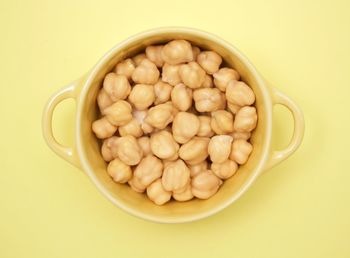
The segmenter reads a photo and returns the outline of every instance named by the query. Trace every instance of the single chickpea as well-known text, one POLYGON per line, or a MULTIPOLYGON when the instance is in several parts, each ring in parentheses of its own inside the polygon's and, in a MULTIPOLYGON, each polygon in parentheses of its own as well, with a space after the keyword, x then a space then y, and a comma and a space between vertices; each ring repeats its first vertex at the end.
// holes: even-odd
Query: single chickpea
POLYGON ((234 175, 236 172, 238 168, 238 166, 236 162, 232 160, 228 159, 222 163, 212 163, 211 165, 211 169, 213 173, 221 179, 227 179, 234 175))
POLYGON ((163 60, 167 63, 170 64, 175 65, 177 64, 189 62, 193 60, 193 56, 192 47, 190 43, 188 41, 184 40, 172 40, 164 46, 161 52, 163 60))
POLYGON ((162 45, 158 45, 156 46, 150 46, 146 47, 145 54, 146 52, 146 57, 151 61, 158 67, 162 67, 164 63, 164 61, 162 57, 162 51, 163 47, 162 45))
POLYGON ((145 53, 141 53, 137 55, 132 58, 132 60, 136 66, 139 66, 145 58, 146 60, 147 58, 145 53))
POLYGON ((233 140, 243 139, 244 140, 249 140, 251 136, 251 133, 249 132, 234 132, 230 135, 233 137, 233 140))
POLYGON ((118 130, 121 137, 122 136, 131 135, 135 137, 140 137, 143 135, 143 131, 142 131, 140 123, 134 118, 131 120, 126 124, 122 126, 120 126, 118 130))
POLYGON ((143 154, 144 157, 148 155, 152 154, 152 153, 150 145, 150 138, 146 136, 144 136, 137 139, 139 145, 142 150, 143 154))
POLYGON ((196 197, 200 199, 207 199, 214 195, 218 190, 223 181, 218 178, 218 177, 209 170, 208 170, 201 172, 192 178, 191 185, 192 183, 192 194, 196 197))
POLYGON ((172 134, 164 130, 161 131, 156 133, 151 134, 150 144, 152 152, 158 157, 162 159, 168 159, 173 157, 177 154, 179 147, 178 143, 173 138, 172 134))
POLYGON ((157 105, 149 109, 149 110, 145 119, 145 122, 149 124, 153 127, 160 129, 162 129, 166 128, 168 124, 169 124, 173 121, 174 117, 174 112, 173 110, 174 108, 171 102, 167 102, 167 103, 157 105))
POLYGON ((140 84, 136 84, 132 89, 129 96, 129 101, 134 105, 137 110, 144 110, 148 108, 148 107, 152 105, 155 99, 155 95, 154 90, 152 85, 140 84))
POLYGON ((181 65, 179 69, 179 74, 181 79, 184 84, 190 88, 195 89, 201 87, 205 79, 205 75, 206 75, 205 71, 195 62, 189 62, 191 63, 181 65))
POLYGON ((192 91, 191 89, 186 87, 183 83, 177 85, 172 89, 171 94, 171 99, 174 105, 178 110, 182 111, 186 111, 191 107, 192 103, 192 91))
POLYGON ((194 90, 193 95, 193 97, 195 104, 196 109, 200 112, 210 112, 218 110, 222 104, 222 98, 220 92, 217 88, 202 88, 200 89, 194 90))
POLYGON ((165 190, 162 184, 162 183, 161 179, 159 179, 155 181, 147 188, 147 194, 148 198, 156 204, 158 205, 162 205, 171 200, 171 192, 165 190))
POLYGON ((162 68, 162 81, 166 82, 173 86, 177 85, 177 84, 181 83, 181 79, 179 73, 179 71, 180 65, 172 65, 165 63, 163 67, 162 68))
POLYGON ((129 181, 131 179, 132 175, 132 171, 130 167, 117 158, 116 158, 110 162, 107 167, 107 171, 110 176, 112 177, 115 182, 121 183, 125 183, 129 181))
POLYGON ((191 138, 197 134, 199 130, 200 124, 199 118, 195 115, 187 112, 178 112, 173 121, 172 127, 173 133, 174 138, 177 142, 182 144, 188 142, 191 138))
POLYGON ((111 124, 106 118, 107 117, 102 117, 102 118, 97 120, 92 123, 92 130, 95 134, 97 138, 103 139, 113 136, 117 129, 117 127, 111 124))
POLYGON ((233 132, 233 116, 230 112, 223 110, 219 110, 211 113, 212 114, 211 125, 211 126, 213 130, 216 134, 228 134, 233 132))
POLYGON ((132 113, 131 115, 132 108, 130 104, 126 101, 122 100, 119 100, 104 110, 106 117, 110 123, 116 126, 120 126, 128 123, 132 118, 132 113))
POLYGON ((202 51, 198 56, 196 60, 197 60, 198 64, 209 74, 213 74, 218 71, 220 66, 222 62, 222 59, 220 55, 213 51, 202 51))
POLYGON ((186 162, 186 163, 191 165, 200 163, 204 161, 205 161, 208 156, 208 146, 210 139, 211 138, 199 137, 194 137, 189 141, 181 146, 179 150, 179 154, 180 158, 186 162))
POLYGON ((175 193, 174 191, 173 195, 172 195, 175 200, 180 201, 186 201, 190 200, 194 197, 192 193, 191 185, 189 182, 188 184, 184 191, 179 193, 177 192, 175 193))
POLYGON ((199 131, 198 131, 197 135, 199 136, 206 137, 210 137, 214 135, 214 132, 212 131, 211 124, 211 117, 207 116, 198 116, 200 123, 199 131))
POLYGON ((134 61, 130 58, 128 58, 118 63, 115 68, 115 73, 119 75, 123 75, 127 77, 130 82, 131 78, 132 74, 135 69, 135 65, 134 61))
POLYGON ((104 89, 102 88, 99 92, 97 98, 97 102, 101 113, 104 114, 104 112, 105 108, 106 108, 113 104, 113 102, 112 100, 104 89))
POLYGON ((136 139, 135 137, 131 135, 127 135, 119 138, 118 139, 116 143, 117 147, 116 152, 117 150, 117 155, 120 160, 126 164, 131 166, 136 165, 139 163, 143 155, 142 150, 138 144, 136 139))
POLYGON ((201 51, 199 47, 193 46, 192 45, 193 60, 197 60, 197 58, 201 51))
POLYGON ((201 172, 208 170, 208 163, 206 160, 202 162, 194 165, 189 165, 190 170, 190 174, 191 178, 195 176, 201 172))
POLYGON ((134 176, 138 178, 142 185, 148 186, 149 185, 154 181, 162 176, 163 169, 163 165, 161 160, 152 155, 148 155, 140 161, 140 162, 137 166, 134 171, 134 176))
POLYGON ((229 102, 227 102, 227 106, 228 110, 233 114, 236 114, 241 107, 242 106, 239 106, 229 102))
POLYGON ((105 76, 105 78, 103 84, 103 88, 109 96, 114 103, 116 101, 125 99, 129 94, 131 89, 128 79, 125 75, 118 75, 114 73, 110 73, 105 76))
POLYGON ((128 181, 128 183, 133 190, 139 193, 143 193, 146 189, 146 186, 142 184, 138 178, 134 176, 133 176, 131 180, 128 181))
POLYGON ((255 95, 251 88, 248 85, 241 81, 230 81, 227 86, 226 91, 226 95, 227 101, 235 105, 242 106, 248 106, 253 104, 255 100, 255 95))
POLYGON ((162 81, 158 81, 154 86, 155 101, 154 102, 156 105, 164 103, 168 101, 169 101, 173 87, 169 84, 162 81))
POLYGON ((214 86, 212 76, 208 75, 206 75, 202 85, 200 86, 203 88, 212 88, 214 86))
POLYGON ((210 156, 211 161, 215 163, 221 163, 225 161, 229 158, 231 150, 231 145, 233 140, 232 136, 226 135, 217 135, 212 137, 209 143, 208 148, 208 152, 210 156))
POLYGON ((213 74, 214 79, 214 83, 218 89, 219 88, 221 91, 225 92, 226 90, 226 88, 229 82, 233 80, 239 80, 240 78, 240 74, 239 76, 238 72, 233 69, 225 67, 223 68, 220 69, 220 70, 213 74))
POLYGON ((113 136, 103 140, 103 143, 101 147, 101 153, 103 158, 106 162, 110 162, 111 161, 118 156, 117 155, 116 149, 117 145, 115 144, 118 138, 117 136, 113 136))
POLYGON ((232 145, 232 149, 230 155, 230 159, 234 160, 235 161, 239 164, 242 165, 246 163, 253 149, 253 147, 250 143, 245 140, 241 139, 233 141, 232 145))
POLYGON ((154 128, 149 124, 145 121, 145 119, 147 115, 148 112, 145 110, 139 111, 141 110, 133 110, 132 115, 133 113, 133 117, 137 120, 141 127, 141 128, 145 134, 149 134, 149 133, 153 132, 154 128))
POLYGON ((169 163, 165 168, 163 172, 162 179, 162 183, 165 190, 174 192, 180 192, 184 190, 189 182, 190 178, 190 171, 189 169, 183 161, 179 159, 179 160, 169 163))
POLYGON ((132 75, 132 79, 135 83, 144 84, 154 84, 158 81, 160 73, 156 65, 148 59, 146 58, 136 67, 132 75))
POLYGON ((235 117, 234 124, 234 131, 239 132, 250 132, 255 129, 257 122, 257 115, 255 107, 245 106, 244 105, 237 113, 235 117))

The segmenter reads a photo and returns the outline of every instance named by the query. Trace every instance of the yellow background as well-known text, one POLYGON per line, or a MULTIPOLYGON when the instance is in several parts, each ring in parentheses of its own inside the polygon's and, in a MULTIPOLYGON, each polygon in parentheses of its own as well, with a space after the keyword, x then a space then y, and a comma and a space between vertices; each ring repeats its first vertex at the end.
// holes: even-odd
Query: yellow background
MULTIPOLYGON (((312 257, 350 257, 350 180, 349 149, 350 117, 349 113, 350 81, 350 2, 345 0, 321 1, 270 1, 178 1, 103 1, 0 1, 0 136, 0 257, 85 257, 312 257), (262 176, 246 194, 233 205, 216 215, 194 223, 175 225, 156 224, 133 217, 115 207, 101 195, 83 173, 55 155, 44 143, 41 133, 41 113, 45 102, 51 94, 89 70, 105 52, 122 40, 138 32, 155 27, 170 25, 190 26, 206 30, 226 39, 248 56, 262 74, 278 88, 294 99, 302 108, 306 121, 305 137, 301 148, 289 159, 262 176)), ((57 109, 55 116, 55 131, 62 143, 69 144, 73 142, 74 101, 67 101, 57 109)), ((292 131, 291 116, 284 108, 275 108, 274 146, 281 148, 287 144, 292 131)))

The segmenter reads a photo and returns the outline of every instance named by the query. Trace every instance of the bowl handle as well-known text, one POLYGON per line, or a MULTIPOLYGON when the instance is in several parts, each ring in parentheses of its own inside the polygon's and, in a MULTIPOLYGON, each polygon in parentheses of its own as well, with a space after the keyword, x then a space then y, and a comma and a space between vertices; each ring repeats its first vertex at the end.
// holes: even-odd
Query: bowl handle
POLYGON ((302 141, 304 133, 305 124, 303 114, 301 110, 294 101, 284 94, 275 88, 274 87, 270 87, 272 95, 273 106, 278 104, 286 107, 292 114, 294 122, 294 129, 292 138, 288 146, 283 150, 273 150, 268 161, 267 162, 264 170, 267 170, 271 168, 286 159, 292 154, 293 154, 300 145, 302 141))
POLYGON ((81 168, 78 156, 75 147, 70 147, 64 146, 58 142, 55 138, 53 134, 52 127, 52 122, 53 112, 57 105, 64 100, 69 98, 73 98, 76 102, 78 93, 77 89, 81 81, 82 80, 78 80, 59 90, 50 97, 43 111, 42 120, 42 130, 44 138, 48 146, 58 155, 75 166, 81 168))

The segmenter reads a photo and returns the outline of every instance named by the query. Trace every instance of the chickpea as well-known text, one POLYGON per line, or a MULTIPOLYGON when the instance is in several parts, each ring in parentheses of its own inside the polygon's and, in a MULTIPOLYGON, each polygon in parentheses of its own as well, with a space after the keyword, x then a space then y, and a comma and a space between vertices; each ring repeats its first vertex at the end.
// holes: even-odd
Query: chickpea
POLYGON ((231 110, 231 113, 236 114, 241 107, 232 103, 228 102, 227 103, 227 107, 230 112, 231 110))
POLYGON ((127 135, 127 136, 120 137, 116 142, 117 147, 116 152, 117 150, 117 155, 120 160, 126 164, 131 166, 135 165, 139 163, 143 155, 142 150, 138 144, 136 139, 135 137, 131 135, 127 135))
POLYGON ((127 78, 125 75, 118 75, 114 73, 110 73, 105 76, 105 78, 103 84, 103 88, 109 96, 114 103, 116 101, 125 99, 129 94, 131 89, 131 87, 127 78))
POLYGON ((248 106, 253 104, 255 100, 255 95, 251 88, 248 85, 241 81, 232 81, 228 83, 226 90, 226 95, 227 101, 233 104, 240 106, 248 106))
POLYGON ((188 41, 184 40, 172 40, 164 46, 161 53, 163 59, 166 63, 174 65, 182 63, 189 62, 193 60, 193 56, 192 47, 190 43, 188 41))
POLYGON ((138 144, 142 150, 143 154, 144 157, 148 155, 152 154, 151 148, 150 145, 150 138, 146 136, 142 136, 144 137, 141 137, 137 139, 138 143, 138 144))
POLYGON ((148 59, 146 58, 136 67, 132 75, 132 79, 135 83, 144 84, 154 84, 158 81, 160 73, 158 69, 155 64, 148 59))
POLYGON ((180 158, 186 162, 186 163, 191 165, 193 164, 197 164, 202 162, 205 161, 208 156, 208 145, 210 140, 209 138, 201 137, 194 137, 189 141, 181 146, 179 150, 179 154, 180 158))
POLYGON ((140 84, 136 84, 133 88, 130 93, 129 97, 129 101, 134 105, 136 109, 140 110, 144 110, 148 108, 148 107, 152 105, 155 99, 155 95, 154 90, 152 85, 140 84))
POLYGON ((195 62, 189 62, 191 63, 181 65, 179 69, 179 74, 182 81, 188 87, 193 89, 201 87, 205 79, 206 75, 205 71, 195 62))
POLYGON ((181 111, 186 111, 191 107, 192 103, 192 91, 191 89, 186 87, 183 83, 177 85, 172 89, 171 94, 171 99, 175 107, 181 111))
POLYGON ((212 112, 211 126, 213 130, 216 134, 228 134, 233 132, 233 116, 230 112, 223 110, 220 110, 212 112))
POLYGON ((155 101, 154 102, 156 105, 161 104, 167 102, 170 98, 172 89, 173 89, 171 85, 162 81, 158 81, 154 86, 155 101))
POLYGON ((220 69, 220 70, 213 74, 214 79, 214 83, 218 89, 219 88, 221 91, 225 92, 226 90, 226 88, 229 82, 233 80, 239 80, 240 78, 238 72, 233 69, 225 67, 223 68, 220 69))
POLYGON ((234 132, 230 135, 234 138, 232 139, 235 140, 241 139, 246 140, 250 139, 251 135, 251 133, 249 132, 234 132))
POLYGON ((212 131, 211 124, 211 117, 207 116, 198 116, 200 123, 199 131, 198 131, 197 135, 199 136, 206 137, 210 137, 214 135, 214 132, 212 131))
POLYGON ((110 162, 107 167, 107 171, 110 176, 112 177, 115 182, 121 183, 125 183, 129 181, 131 179, 132 175, 132 171, 130 167, 117 158, 116 158, 110 162))
POLYGON ((192 45, 193 60, 197 60, 197 58, 201 51, 199 47, 193 46, 192 45))
POLYGON ((146 47, 145 51, 146 55, 147 58, 151 61, 158 67, 162 67, 164 63, 164 61, 162 57, 162 52, 163 46, 161 45, 157 45, 159 46, 150 46, 146 47))
POLYGON ((147 58, 145 53, 141 53, 137 55, 132 58, 132 61, 136 64, 134 65, 139 66, 145 58, 146 60, 147 58))
POLYGON ((231 150, 231 145, 233 140, 232 136, 226 135, 217 135, 212 137, 209 143, 208 148, 208 152, 210 156, 211 161, 215 163, 221 163, 225 161, 229 158, 231 150))
POLYGON ((200 86, 203 88, 212 88, 214 86, 212 77, 210 75, 206 75, 202 85, 200 86))
POLYGON ((97 102, 101 113, 104 114, 104 112, 105 108, 106 108, 113 104, 113 102, 112 100, 104 89, 102 88, 99 92, 97 98, 97 102))
POLYGON ((217 176, 222 179, 227 179, 234 175, 236 172, 238 168, 238 167, 237 163, 229 159, 221 163, 212 163, 211 168, 212 172, 217 176))
POLYGON ((101 147, 101 153, 103 158, 106 162, 110 162, 112 160, 117 157, 116 148, 117 147, 116 142, 118 138, 117 136, 113 136, 103 140, 103 143, 101 147))
POLYGON ((171 133, 168 132, 164 130, 161 131, 156 133, 151 134, 150 144, 152 152, 158 157, 162 159, 167 159, 172 158, 177 154, 179 147, 179 146, 174 139, 171 133))
POLYGON ((106 116, 106 117, 110 123, 116 126, 120 126, 126 124, 132 119, 132 115, 131 113, 132 109, 131 105, 127 102, 123 100, 119 100, 107 108, 106 108, 104 112, 106 116))
POLYGON ((206 171, 208 168, 208 163, 206 160, 202 162, 194 165, 189 165, 190 170, 190 174, 191 178, 195 176, 201 172, 206 171))
POLYGON ((141 184, 147 186, 151 184, 154 181, 162 176, 163 166, 162 161, 159 160, 159 159, 152 155, 148 155, 140 161, 140 162, 137 166, 134 171, 134 176, 138 178, 141 184))
POLYGON ((155 129, 145 121, 145 117, 146 117, 148 112, 144 110, 140 111, 141 110, 134 110, 133 113, 134 118, 137 120, 141 127, 141 128, 145 134, 148 134, 150 133, 155 129))
POLYGON ((135 69, 135 64, 133 60, 129 58, 118 63, 115 68, 115 73, 119 75, 123 75, 127 77, 130 82, 131 78, 132 74, 135 69))
POLYGON ((102 139, 110 137, 116 132, 117 128, 117 127, 111 124, 105 117, 102 118, 97 120, 92 123, 92 130, 98 138, 102 139))
POLYGON ((190 178, 190 171, 189 169, 183 161, 179 159, 179 160, 171 162, 166 166, 163 172, 162 181, 163 186, 165 190, 174 192, 180 192, 184 190, 189 182, 190 178))
POLYGON ((192 191, 191 189, 191 185, 189 182, 188 184, 184 191, 177 193, 179 192, 174 192, 173 195, 172 195, 175 200, 180 201, 187 201, 192 199, 193 197, 192 191))
POLYGON ((147 189, 147 195, 151 201, 158 205, 162 205, 169 201, 171 198, 171 192, 165 190, 162 184, 162 180, 160 179, 158 179, 150 185, 147 189))
POLYGON ((255 129, 257 122, 257 115, 255 107, 245 106, 240 109, 237 113, 235 117, 234 124, 234 130, 238 132, 250 132, 254 129, 255 129))
POLYGON ((173 121, 172 127, 174 138, 177 142, 182 144, 187 142, 194 136, 198 133, 200 124, 199 118, 195 115, 187 112, 178 112, 173 121))
POLYGON ((195 104, 196 109, 200 112, 210 112, 218 110, 222 104, 222 98, 220 92, 217 88, 202 88, 200 89, 194 90, 193 95, 193 97, 195 104))
POLYGON ((133 178, 132 176, 132 179, 128 181, 128 183, 134 191, 138 192, 139 193, 143 193, 145 191, 146 187, 146 186, 142 184, 138 178, 134 176, 133 178))
POLYGON ((196 59, 199 65, 209 74, 213 74, 218 71, 220 66, 222 62, 222 59, 220 55, 213 51, 203 51, 198 55, 197 59, 196 59))
POLYGON ((131 120, 126 124, 122 126, 120 126, 118 130, 121 137, 122 136, 131 135, 135 137, 140 137, 143 135, 143 131, 142 131, 140 123, 134 118, 131 120))
POLYGON ((174 117, 173 110, 174 108, 170 101, 166 103, 162 104, 160 104, 149 109, 149 110, 145 119, 145 121, 153 127, 160 129, 162 129, 166 128, 168 124, 169 124, 173 121, 174 117))
POLYGON ((162 81, 166 82, 173 86, 177 85, 177 84, 181 83, 181 79, 179 73, 179 71, 180 65, 172 65, 165 63, 163 67, 162 68, 162 81))
POLYGON ((242 165, 246 163, 253 149, 253 147, 250 143, 245 140, 241 139, 233 141, 232 145, 232 149, 230 155, 230 159, 234 160, 235 161, 239 164, 242 165))
POLYGON ((194 177, 193 177, 191 182, 192 184, 192 194, 196 197, 200 199, 207 199, 215 194, 219 188, 222 183, 222 180, 221 180, 214 174, 210 170, 206 170, 206 171, 201 172, 194 177))

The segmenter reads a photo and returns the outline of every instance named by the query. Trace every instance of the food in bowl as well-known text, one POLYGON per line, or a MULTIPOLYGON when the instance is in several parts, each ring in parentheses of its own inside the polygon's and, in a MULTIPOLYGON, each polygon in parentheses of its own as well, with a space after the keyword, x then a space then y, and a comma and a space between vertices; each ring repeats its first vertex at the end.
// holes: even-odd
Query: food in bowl
POLYGON ((99 119, 93 122, 92 129, 98 139, 102 139, 101 155, 107 163, 107 172, 116 183, 128 183, 133 190, 140 193, 146 193, 150 200, 161 206, 172 199, 176 201, 187 201, 193 198, 208 199, 218 191, 224 180, 233 176, 242 164, 246 163, 254 146, 248 141, 257 123, 257 112, 254 106, 255 94, 246 82, 240 81, 240 73, 229 67, 225 67, 220 56, 214 51, 202 50, 185 40, 172 40, 166 44, 146 47, 145 52, 121 61, 115 66, 114 70, 106 75, 96 100, 101 114, 99 119))

